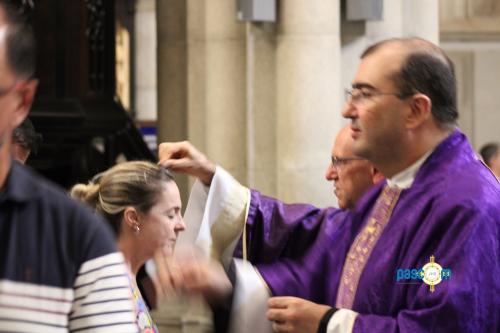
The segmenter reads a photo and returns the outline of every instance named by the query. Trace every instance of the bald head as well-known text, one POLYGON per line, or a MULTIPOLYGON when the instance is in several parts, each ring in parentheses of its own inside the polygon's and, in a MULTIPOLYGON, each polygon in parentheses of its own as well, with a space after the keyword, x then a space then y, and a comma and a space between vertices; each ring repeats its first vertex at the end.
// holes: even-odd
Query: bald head
POLYGON ((376 170, 370 162, 364 159, 361 159, 353 154, 353 139, 351 133, 350 127, 346 126, 338 134, 332 148, 332 161, 327 168, 325 176, 327 180, 334 182, 334 192, 338 200, 339 207, 343 209, 353 209, 360 197, 376 182, 383 178, 376 170))
POLYGON ((344 126, 339 132, 336 137, 334 142, 334 146, 332 148, 332 152, 336 152, 346 156, 352 157, 354 156, 353 149, 353 142, 354 142, 351 135, 352 132, 349 126, 344 126))

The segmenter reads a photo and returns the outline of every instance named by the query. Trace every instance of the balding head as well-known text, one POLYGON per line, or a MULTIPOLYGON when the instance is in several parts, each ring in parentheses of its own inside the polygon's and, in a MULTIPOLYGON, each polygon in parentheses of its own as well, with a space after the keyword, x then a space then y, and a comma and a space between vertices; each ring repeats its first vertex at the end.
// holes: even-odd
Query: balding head
POLYGON ((449 66, 454 67, 444 51, 440 47, 433 43, 427 40, 421 38, 415 37, 410 37, 408 38, 392 38, 381 41, 370 46, 362 53, 361 58, 363 58, 372 54, 384 47, 394 48, 395 47, 400 47, 408 54, 419 52, 426 52, 434 56, 439 58, 449 66))
POLYGON ((334 192, 338 200, 339 207, 343 209, 353 209, 360 198, 373 184, 383 178, 376 170, 370 162, 364 159, 354 156, 353 151, 353 140, 351 135, 351 131, 349 127, 344 127, 338 134, 332 149, 332 161, 327 168, 325 176, 327 180, 334 182, 334 192))
POLYGON ((337 135, 332 148, 332 153, 338 153, 346 157, 348 156, 353 157, 353 152, 352 148, 353 144, 353 140, 351 135, 351 131, 349 127, 347 126, 346 126, 341 129, 337 135))
POLYGON ((441 48, 434 44, 426 40, 419 38, 396 38, 382 41, 371 46, 362 54, 361 59, 365 58, 382 51, 389 50, 393 53, 400 52, 402 57, 399 70, 393 73, 389 73, 391 79, 397 88, 400 96, 409 96, 416 93, 421 93, 429 97, 432 103, 432 107, 431 111, 435 120, 438 125, 447 129, 455 126, 458 117, 457 104, 456 82, 453 63, 441 48))

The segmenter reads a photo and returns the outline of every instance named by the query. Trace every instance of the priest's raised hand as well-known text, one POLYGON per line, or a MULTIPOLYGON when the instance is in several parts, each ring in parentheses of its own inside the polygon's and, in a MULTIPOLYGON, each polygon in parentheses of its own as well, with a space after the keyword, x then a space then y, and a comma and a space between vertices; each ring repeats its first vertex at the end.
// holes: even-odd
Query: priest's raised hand
POLYGON ((159 164, 173 171, 187 174, 198 178, 207 186, 209 186, 215 173, 215 164, 209 160, 206 156, 199 151, 188 141, 183 141, 181 142, 167 142, 159 144, 159 164))

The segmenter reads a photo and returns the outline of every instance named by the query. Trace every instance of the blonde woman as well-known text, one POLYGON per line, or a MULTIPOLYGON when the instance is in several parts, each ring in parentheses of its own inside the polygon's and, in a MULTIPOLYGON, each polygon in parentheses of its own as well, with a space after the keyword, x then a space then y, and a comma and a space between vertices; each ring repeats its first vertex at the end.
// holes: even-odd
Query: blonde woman
POLYGON ((104 172, 87 184, 76 184, 71 191, 71 195, 86 203, 96 211, 104 216, 116 234, 119 248, 123 253, 125 259, 130 269, 130 276, 131 286, 136 305, 137 322, 141 332, 158 332, 135 282, 135 277, 140 267, 160 249, 167 256, 172 254, 178 234, 186 228, 181 215, 181 201, 178 187, 172 177, 166 169, 153 163, 141 161, 134 161, 117 165, 104 172))

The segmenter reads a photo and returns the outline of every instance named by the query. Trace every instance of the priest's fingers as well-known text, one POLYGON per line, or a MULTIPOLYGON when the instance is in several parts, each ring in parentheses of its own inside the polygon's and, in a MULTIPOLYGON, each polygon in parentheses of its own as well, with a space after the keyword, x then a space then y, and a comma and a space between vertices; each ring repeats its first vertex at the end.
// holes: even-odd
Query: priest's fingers
POLYGON ((206 260, 188 263, 182 266, 181 270, 182 272, 184 291, 189 293, 200 294, 204 295, 207 300, 216 300, 229 295, 232 290, 232 285, 223 268, 219 263, 208 260, 206 260))
POLYGON ((159 164, 166 168, 170 169, 174 171, 187 173, 190 174, 188 170, 192 170, 194 165, 196 161, 193 157, 193 153, 196 156, 197 152, 188 141, 182 142, 171 142, 161 143, 159 146, 159 164))
POLYGON ((295 297, 282 296, 280 297, 271 297, 268 301, 268 307, 271 308, 286 308, 292 303, 295 298, 295 297))
POLYGON ((190 172, 193 168, 193 161, 188 158, 181 158, 177 159, 164 159, 159 161, 159 164, 164 167, 173 171, 178 172, 191 174, 190 172))
POLYGON ((331 307, 327 305, 317 304, 301 298, 293 297, 278 297, 273 299, 270 305, 266 316, 271 320, 288 323, 289 332, 312 333, 316 332, 318 328, 318 324, 323 316, 331 307), (272 307, 273 303, 278 305, 283 307, 282 308, 276 307, 272 307))
POLYGON ((274 322, 286 322, 288 317, 286 310, 280 309, 269 309, 266 314, 267 319, 274 322))
POLYGON ((272 322, 272 328, 274 332, 280 333, 284 333, 293 332, 293 329, 289 323, 285 322, 272 322))
POLYGON ((157 251, 154 255, 154 260, 156 271, 156 275, 153 281, 155 284, 156 289, 157 287, 158 297, 162 298, 167 296, 173 292, 173 288, 171 279, 169 271, 167 266, 166 259, 164 255, 161 251, 157 251))
POLYGON ((186 140, 182 142, 168 142, 160 143, 158 148, 159 152, 159 160, 178 159, 189 155, 188 154, 190 149, 190 144, 186 140))
POLYGON ((157 300, 156 303, 159 304, 162 300, 166 298, 167 293, 164 290, 159 280, 157 275, 151 277, 151 280, 153 284, 157 300))
POLYGON ((177 258, 173 257, 167 257, 165 260, 166 266, 171 284, 172 288, 177 291, 182 291, 184 287, 184 270, 183 265, 177 258))
POLYGON ((196 292, 203 284, 207 282, 207 277, 202 273, 204 273, 199 266, 191 264, 186 264, 181 267, 182 279, 182 283, 187 290, 187 291, 191 291, 196 292))
POLYGON ((174 171, 188 174, 199 178, 206 186, 210 185, 215 172, 216 165, 187 141, 182 142, 166 143, 159 144, 159 164, 174 171))

